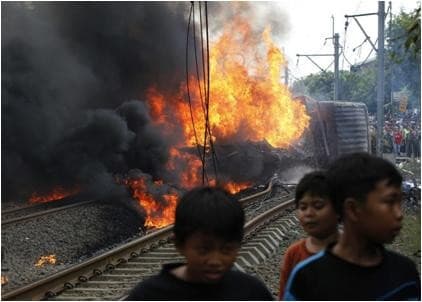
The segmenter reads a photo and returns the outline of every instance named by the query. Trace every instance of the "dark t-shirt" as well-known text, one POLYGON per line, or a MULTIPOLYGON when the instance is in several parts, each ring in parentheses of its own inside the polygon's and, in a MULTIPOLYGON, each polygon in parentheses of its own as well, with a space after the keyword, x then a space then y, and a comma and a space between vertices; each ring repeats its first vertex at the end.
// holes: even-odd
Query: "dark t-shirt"
POLYGON ((189 282, 180 279, 170 273, 171 270, 184 264, 180 263, 173 263, 171 264, 165 264, 159 274, 148 279, 138 284, 132 291, 126 299, 131 301, 138 300, 273 300, 273 296, 262 282, 255 278, 239 271, 231 270, 226 273, 220 282, 213 284, 208 284, 189 282))
POLYGON ((303 261, 296 266, 289 278, 285 292, 284 300, 420 300, 420 279, 414 263, 408 258, 388 250, 382 249, 383 257, 381 263, 375 266, 367 267, 363 267, 346 261, 332 254, 331 250, 334 245, 333 243, 325 250, 303 261))

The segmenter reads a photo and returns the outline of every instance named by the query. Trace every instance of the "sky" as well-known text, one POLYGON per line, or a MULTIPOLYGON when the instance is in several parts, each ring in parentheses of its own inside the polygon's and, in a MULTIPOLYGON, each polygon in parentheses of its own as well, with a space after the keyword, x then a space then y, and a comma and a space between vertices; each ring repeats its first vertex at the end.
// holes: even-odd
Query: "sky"
MULTIPOLYGON (((334 32, 340 34, 340 44, 344 49, 344 56, 340 56, 339 63, 340 70, 349 70, 350 66, 348 62, 355 64, 362 62, 369 56, 369 60, 376 57, 374 51, 370 54, 372 46, 367 42, 360 46, 366 38, 358 25, 353 19, 349 17, 349 24, 345 32, 346 15, 351 15, 371 13, 378 13, 378 1, 347 0, 349 1, 320 0, 314 1, 304 0, 286 1, 288 0, 277 1, 280 11, 284 12, 285 23, 288 28, 283 33, 276 41, 284 50, 290 72, 289 83, 312 73, 317 73, 321 70, 305 57, 297 57, 296 54, 334 54, 334 48, 332 40, 324 40, 333 35, 333 16, 334 18, 334 32)), ((378 20, 376 15, 357 18, 369 36, 372 42, 377 46, 376 42, 378 34, 378 20)), ((404 12, 412 12, 421 1, 411 0, 396 0, 391 2, 393 15, 398 14, 402 8, 404 12)), ((329 57, 311 57, 314 61, 324 69, 334 71, 333 57, 329 57)), ((389 4, 385 0, 385 11, 387 12, 389 4)), ((385 24, 388 25, 388 16, 385 24)))

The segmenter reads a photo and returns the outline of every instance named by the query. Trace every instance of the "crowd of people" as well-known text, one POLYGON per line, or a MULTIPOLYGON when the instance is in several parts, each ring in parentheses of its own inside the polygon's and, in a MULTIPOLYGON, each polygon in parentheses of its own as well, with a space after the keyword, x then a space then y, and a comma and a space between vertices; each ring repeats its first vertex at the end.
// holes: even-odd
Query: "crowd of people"
MULTIPOLYGON (((308 236, 290 246, 285 253, 281 269, 279 300, 421 300, 420 277, 415 265, 409 258, 384 248, 384 243, 390 243, 399 233, 403 217, 401 207, 402 197, 401 192, 402 176, 390 161, 366 153, 354 153, 337 158, 326 171, 311 172, 303 177, 296 188, 295 197, 298 219, 308 236)), ((243 208, 234 196, 219 188, 204 187, 191 190, 182 197, 176 208, 174 229, 175 245, 178 251, 187 258, 185 263, 165 264, 160 273, 138 284, 130 293, 126 300, 270 300, 274 298, 264 283, 256 278, 232 268, 242 243, 245 218, 243 208)))
MULTIPOLYGON (((416 158, 420 158, 421 141, 420 112, 409 111, 405 113, 397 113, 394 115, 389 114, 385 115, 383 133, 383 138, 382 145, 383 153, 394 153, 395 156, 411 157, 416 158)), ((376 128, 377 126, 373 119, 371 119, 372 123, 370 123, 371 145, 372 153, 375 154, 376 142, 376 128)))

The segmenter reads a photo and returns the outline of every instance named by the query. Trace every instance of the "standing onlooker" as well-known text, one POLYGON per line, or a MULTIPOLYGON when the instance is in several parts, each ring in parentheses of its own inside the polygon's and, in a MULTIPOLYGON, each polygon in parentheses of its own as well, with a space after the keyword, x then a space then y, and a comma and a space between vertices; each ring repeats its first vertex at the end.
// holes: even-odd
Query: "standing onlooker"
POLYGON ((410 131, 408 125, 405 125, 403 129, 403 143, 405 146, 405 152, 404 150, 405 155, 406 157, 409 149, 408 142, 408 138, 410 131))
POLYGON ((302 178, 296 188, 295 197, 295 203, 297 210, 297 215, 301 225, 308 236, 290 245, 283 257, 283 263, 280 273, 280 282, 279 299, 282 299, 284 295, 284 290, 289 276, 294 267, 301 261, 313 255, 323 249, 330 243, 337 240, 338 234, 337 224, 339 217, 335 211, 334 206, 329 196, 330 194, 326 176, 323 172, 317 171, 307 174, 302 178))
POLYGON ((125 300, 245 300, 273 300, 273 296, 262 282, 254 277, 232 269, 241 245, 245 218, 243 208, 235 197, 222 189, 216 188, 205 187, 194 189, 186 193, 181 199, 176 208, 174 231, 176 248, 186 259, 186 263, 174 263, 164 264, 160 273, 139 283, 125 300))
POLYGON ((290 300, 420 300, 421 296, 419 274, 414 263, 408 258, 384 248, 383 244, 391 242, 399 233, 403 216, 401 209, 402 195, 401 189, 402 177, 393 164, 384 159, 373 156, 366 153, 354 153, 339 158, 331 165, 327 173, 328 178, 332 192, 332 197, 337 210, 344 222, 344 230, 337 243, 328 246, 327 249, 305 260, 297 265, 291 274, 285 292, 284 299, 290 300))
POLYGON ((415 128, 411 128, 410 132, 408 135, 408 145, 407 156, 410 157, 417 157, 419 153, 418 139, 418 135, 416 130, 415 128))
POLYGON ((403 138, 402 133, 398 127, 395 127, 395 129, 393 133, 393 139, 394 145, 393 143, 394 148, 394 152, 396 156, 400 156, 400 148, 402 141, 403 138))

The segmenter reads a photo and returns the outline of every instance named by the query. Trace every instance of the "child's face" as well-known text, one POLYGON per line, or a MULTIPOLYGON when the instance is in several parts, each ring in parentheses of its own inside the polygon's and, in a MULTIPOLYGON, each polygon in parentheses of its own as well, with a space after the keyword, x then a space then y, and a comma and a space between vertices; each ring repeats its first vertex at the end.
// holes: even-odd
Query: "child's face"
POLYGON ((315 237, 319 239, 324 239, 336 232, 337 228, 338 217, 334 209, 332 204, 328 198, 317 196, 311 195, 307 193, 298 201, 298 218, 303 228, 308 235, 315 237))
POLYGON ((362 235, 371 241, 382 244, 392 242, 394 238, 398 235, 401 228, 401 223, 403 216, 401 209, 402 195, 401 186, 391 186, 387 185, 388 181, 384 180, 377 183, 375 189, 368 194, 366 201, 362 203, 358 203, 358 207, 356 213, 356 227, 362 235))
POLYGON ((236 259, 240 247, 240 243, 235 241, 228 242, 214 236, 200 232, 196 232, 188 238, 182 245, 178 246, 179 252, 185 256, 187 260, 186 276, 189 281, 205 283, 214 283, 219 281, 232 266, 236 259))

